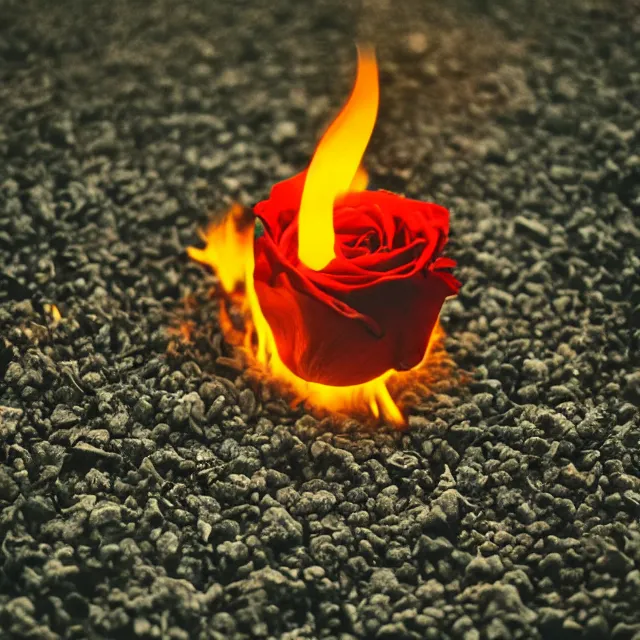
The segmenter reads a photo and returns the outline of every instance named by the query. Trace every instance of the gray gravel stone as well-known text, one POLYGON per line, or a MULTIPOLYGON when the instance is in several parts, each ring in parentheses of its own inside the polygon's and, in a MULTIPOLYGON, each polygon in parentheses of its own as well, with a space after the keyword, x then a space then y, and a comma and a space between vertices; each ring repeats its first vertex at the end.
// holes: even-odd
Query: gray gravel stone
POLYGON ((544 224, 532 218, 520 215, 514 219, 514 222, 516 233, 520 233, 531 238, 541 244, 547 244, 549 241, 549 230, 544 224))

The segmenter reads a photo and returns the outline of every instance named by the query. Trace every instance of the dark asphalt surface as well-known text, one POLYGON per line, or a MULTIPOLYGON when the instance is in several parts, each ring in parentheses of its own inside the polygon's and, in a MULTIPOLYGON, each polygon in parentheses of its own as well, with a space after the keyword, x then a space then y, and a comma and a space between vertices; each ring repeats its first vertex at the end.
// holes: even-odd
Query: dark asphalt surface
POLYGON ((0 626, 2 638, 313 639, 640 639, 640 6, 637 1, 483 2, 424 3, 161 0, 4 1, 0 1, 0 626), (381 66, 381 111, 367 159, 375 185, 444 204, 453 212, 449 254, 459 262, 460 296, 446 304, 442 316, 456 373, 417 399, 407 432, 364 431, 356 421, 320 421, 235 370, 217 324, 218 301, 210 299, 211 277, 184 254, 208 219, 236 199, 250 205, 267 195, 271 184, 304 167, 320 133, 350 89, 358 33, 375 41, 381 66), (181 322, 191 328, 188 342, 177 331, 181 322))

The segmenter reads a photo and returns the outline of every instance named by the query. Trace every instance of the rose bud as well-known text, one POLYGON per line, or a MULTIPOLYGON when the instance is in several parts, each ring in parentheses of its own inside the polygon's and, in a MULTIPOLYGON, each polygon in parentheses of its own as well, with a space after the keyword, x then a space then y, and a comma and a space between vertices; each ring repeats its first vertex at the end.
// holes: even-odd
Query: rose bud
POLYGON ((385 191, 363 191, 346 193, 334 202, 335 257, 321 270, 310 269, 300 259, 298 253, 298 217, 306 171, 273 186, 268 199, 257 204, 254 210, 264 229, 254 242, 255 265, 254 280, 258 301, 274 337, 279 356, 292 373, 307 381, 336 386, 358 385, 378 377, 390 370, 402 371, 412 369, 422 362, 444 300, 458 292, 460 284, 447 270, 455 266, 454 260, 440 256, 448 238, 450 213, 443 207, 410 199, 385 191))

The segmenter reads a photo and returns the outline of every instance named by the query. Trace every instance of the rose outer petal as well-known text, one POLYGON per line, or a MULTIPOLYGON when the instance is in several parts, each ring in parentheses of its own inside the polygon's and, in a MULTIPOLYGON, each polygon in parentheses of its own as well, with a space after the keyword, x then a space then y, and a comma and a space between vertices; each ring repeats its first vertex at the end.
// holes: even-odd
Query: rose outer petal
POLYGON ((407 370, 415 367, 422 361, 432 332, 445 299, 454 293, 451 282, 430 270, 417 277, 401 280, 382 281, 364 290, 355 291, 347 295, 345 301, 354 308, 376 320, 381 330, 377 336, 360 320, 348 317, 337 311, 321 297, 313 297, 300 291, 291 280, 290 275, 283 271, 274 277, 270 283, 256 277, 255 289, 264 315, 273 333, 280 358, 294 374, 308 381, 335 386, 346 386, 360 384, 376 378, 389 370, 407 370))

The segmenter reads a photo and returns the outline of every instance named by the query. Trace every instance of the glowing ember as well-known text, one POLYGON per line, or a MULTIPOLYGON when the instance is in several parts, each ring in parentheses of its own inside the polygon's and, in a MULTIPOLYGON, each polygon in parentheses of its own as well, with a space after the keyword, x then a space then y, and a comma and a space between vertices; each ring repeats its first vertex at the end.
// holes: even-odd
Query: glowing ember
POLYGON ((386 387, 389 378, 426 366, 432 344, 443 337, 437 318, 445 298, 456 293, 460 283, 447 271, 456 264, 440 255, 448 236, 448 211, 436 205, 413 201, 388 192, 365 191, 368 178, 360 163, 374 126, 378 104, 377 67, 372 49, 359 49, 357 78, 351 96, 320 142, 307 171, 274 186, 269 199, 256 205, 255 214, 235 205, 220 223, 213 225, 205 235, 205 249, 189 248, 191 258, 211 266, 217 273, 224 292, 220 323, 227 340, 236 345, 241 342, 247 354, 258 362, 271 377, 292 387, 298 399, 333 411, 364 410, 400 426, 405 420, 386 387), (241 304, 246 317, 245 333, 240 340, 228 316, 227 303, 241 304))
POLYGON ((58 308, 55 304, 44 304, 44 309, 51 317, 53 324, 57 324, 61 320, 62 316, 58 308))

